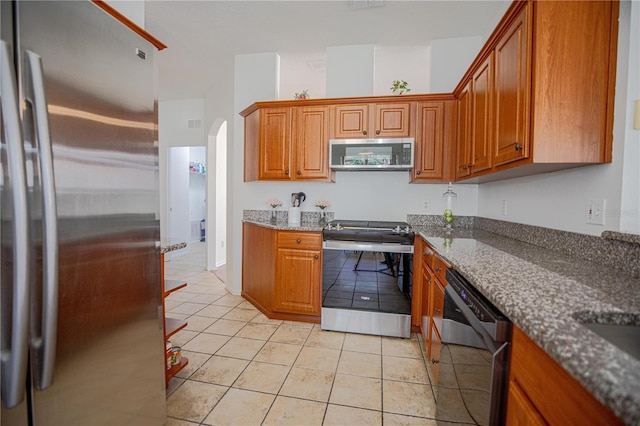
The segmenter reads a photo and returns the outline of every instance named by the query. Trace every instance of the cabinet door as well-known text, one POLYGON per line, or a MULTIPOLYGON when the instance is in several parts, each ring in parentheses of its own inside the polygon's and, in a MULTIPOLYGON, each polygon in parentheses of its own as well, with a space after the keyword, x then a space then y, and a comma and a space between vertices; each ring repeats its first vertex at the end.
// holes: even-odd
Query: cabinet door
POLYGON ((433 280, 432 274, 429 268, 424 268, 422 276, 422 288, 423 286, 421 304, 421 331, 424 343, 428 354, 430 353, 430 338, 429 334, 431 325, 430 318, 431 288, 433 280))
POLYGON ((369 104, 348 104, 346 105, 338 105, 333 108, 333 137, 337 139, 352 138, 363 138, 372 137, 368 135, 369 121, 369 104))
POLYGON ((259 159, 259 179, 270 180, 285 180, 289 179, 291 159, 291 140, 292 112, 291 108, 269 108, 261 111, 261 119, 259 159))
POLYGON ((453 122, 455 114, 455 101, 444 101, 440 102, 429 102, 419 103, 417 107, 417 120, 415 146, 415 161, 412 178, 415 181, 450 181, 450 175, 451 147, 454 141, 451 139, 453 122))
POLYGON ((456 154, 456 169, 455 173, 457 178, 469 176, 471 169, 471 109, 472 99, 471 92, 472 80, 469 81, 459 95, 457 101, 458 106, 456 154))
POLYGON ((411 103, 407 102, 398 103, 380 104, 376 104, 374 108, 374 123, 373 134, 369 137, 409 137, 411 134, 410 128, 411 120, 411 103))
POLYGON ((493 64, 493 51, 478 68, 473 76, 472 95, 472 125, 471 134, 472 138, 471 147, 471 173, 474 174, 491 168, 491 156, 492 136, 491 127, 493 64))
POLYGON ((320 250, 308 250, 286 249, 278 249, 276 272, 276 282, 274 288, 272 309, 279 312, 312 315, 320 315, 321 305, 321 291, 320 287, 322 262, 320 250))
POLYGON ((329 151, 329 107, 300 107, 296 109, 295 143, 294 162, 296 166, 295 174, 292 176, 296 179, 329 179, 329 163, 328 159, 329 151))
POLYGON ((437 329, 439 333, 442 333, 443 312, 444 308, 444 287, 435 275, 432 278, 432 283, 431 287, 432 291, 431 298, 431 317, 433 326, 437 329))
POLYGON ((543 426, 547 424, 518 384, 514 381, 510 381, 509 383, 507 409, 506 416, 506 424, 514 426, 543 426))
POLYGON ((530 67, 528 63, 528 30, 527 19, 529 7, 525 7, 508 29, 495 48, 495 143, 493 163, 496 166, 528 157, 529 153, 529 121, 530 67))
POLYGON ((429 364, 431 369, 433 381, 432 384, 437 386, 439 379, 439 369, 441 357, 441 349, 442 345, 441 338, 437 329, 432 321, 430 336, 430 343, 429 364))

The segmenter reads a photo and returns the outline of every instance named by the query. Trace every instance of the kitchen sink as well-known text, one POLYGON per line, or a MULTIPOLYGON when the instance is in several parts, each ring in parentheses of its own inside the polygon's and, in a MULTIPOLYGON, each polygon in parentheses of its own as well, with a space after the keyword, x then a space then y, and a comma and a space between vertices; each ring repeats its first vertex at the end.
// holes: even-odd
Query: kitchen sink
POLYGON ((582 323, 582 325, 638 360, 640 360, 640 325, 605 324, 599 323, 582 323))

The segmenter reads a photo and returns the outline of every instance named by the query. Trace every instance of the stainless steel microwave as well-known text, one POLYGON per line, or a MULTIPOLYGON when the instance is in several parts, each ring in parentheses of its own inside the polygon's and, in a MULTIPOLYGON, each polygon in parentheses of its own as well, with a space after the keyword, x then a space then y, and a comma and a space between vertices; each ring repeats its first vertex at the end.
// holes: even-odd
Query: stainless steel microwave
POLYGON ((414 164, 414 138, 394 138, 384 139, 330 139, 330 168, 337 170, 404 170, 413 168, 414 164))

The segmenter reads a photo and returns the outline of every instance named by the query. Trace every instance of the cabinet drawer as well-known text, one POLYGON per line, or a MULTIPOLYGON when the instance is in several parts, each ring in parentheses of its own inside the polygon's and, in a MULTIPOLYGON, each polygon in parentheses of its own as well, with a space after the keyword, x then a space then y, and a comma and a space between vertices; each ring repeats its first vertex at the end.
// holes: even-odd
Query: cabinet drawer
POLYGON ((432 269, 435 274, 443 285, 446 285, 446 271, 449 267, 449 265, 437 255, 434 254, 433 259, 433 267, 432 269))
POLYGON ((278 248, 308 249, 319 250, 322 246, 322 234, 314 232, 298 232, 280 231, 278 234, 278 248))
POLYGON ((431 305, 432 307, 431 312, 433 324, 440 334, 442 333, 443 312, 444 308, 444 288, 439 279, 434 279, 432 285, 432 298, 431 305))
POLYGON ((439 368, 441 357, 441 350, 442 344, 438 329, 432 324, 430 336, 429 355, 429 363, 432 374, 433 380, 433 384, 437 386, 439 379, 439 368))

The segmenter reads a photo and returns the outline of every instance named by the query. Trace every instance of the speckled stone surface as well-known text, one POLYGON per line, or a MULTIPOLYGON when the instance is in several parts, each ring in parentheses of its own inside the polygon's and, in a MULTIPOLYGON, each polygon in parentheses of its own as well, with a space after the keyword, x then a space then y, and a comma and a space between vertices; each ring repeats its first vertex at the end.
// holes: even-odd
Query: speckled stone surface
MULTIPOLYGON (((444 227, 445 223, 442 215, 425 215, 407 214, 407 221, 412 227, 417 226, 440 227, 444 227)), ((456 216, 456 217, 451 227, 458 228, 474 228, 475 217, 471 216, 456 216)))
MULTIPOLYGON (((520 328, 585 387, 629 425, 640 425, 640 360, 634 358, 581 325, 579 321, 629 324, 640 325, 640 280, 631 275, 594 262, 478 229, 455 229, 447 235, 441 227, 419 227, 415 230, 424 238, 458 271, 465 277, 516 325, 520 328)), ((622 256, 622 261, 633 262, 638 259, 622 256)), ((561 241, 560 246, 567 248, 561 241)))
MULTIPOLYGON (((267 210, 243 210, 243 222, 253 223, 265 227, 273 229, 283 230, 313 231, 318 232, 322 231, 324 225, 320 225, 318 221, 320 217, 318 212, 302 212, 301 217, 301 222, 300 226, 288 226, 288 213, 280 211, 278 212, 276 224, 270 221, 271 211, 267 210)), ((327 215, 327 221, 332 220, 334 214, 329 212, 327 215)))
POLYGON ((604 231, 602 234, 602 238, 613 240, 626 242, 631 244, 640 245, 640 235, 636 234, 631 234, 612 231, 604 231))
POLYGON ((163 242, 161 246, 161 253, 165 253, 182 249, 187 247, 187 243, 185 242, 171 243, 165 243, 163 242))

